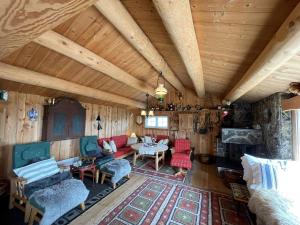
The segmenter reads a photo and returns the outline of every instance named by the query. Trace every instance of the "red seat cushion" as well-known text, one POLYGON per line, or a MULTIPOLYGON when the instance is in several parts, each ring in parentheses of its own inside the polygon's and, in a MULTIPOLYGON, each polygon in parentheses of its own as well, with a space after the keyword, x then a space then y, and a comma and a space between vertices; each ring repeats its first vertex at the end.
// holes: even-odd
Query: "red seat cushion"
POLYGON ((181 168, 191 169, 192 168, 192 164, 190 160, 186 160, 174 159, 172 156, 171 162, 171 166, 181 168))
POLYGON ((112 140, 115 142, 117 149, 125 147, 127 143, 127 139, 128 139, 127 135, 122 135, 118 136, 115 136, 111 137, 111 141, 112 140))
POLYGON ((116 158, 120 157, 131 152, 133 152, 133 149, 130 147, 124 147, 122 148, 118 148, 116 153, 114 155, 115 159, 116 158))
POLYGON ((190 155, 189 154, 181 153, 175 153, 172 155, 172 159, 183 160, 189 160, 190 162, 190 155))

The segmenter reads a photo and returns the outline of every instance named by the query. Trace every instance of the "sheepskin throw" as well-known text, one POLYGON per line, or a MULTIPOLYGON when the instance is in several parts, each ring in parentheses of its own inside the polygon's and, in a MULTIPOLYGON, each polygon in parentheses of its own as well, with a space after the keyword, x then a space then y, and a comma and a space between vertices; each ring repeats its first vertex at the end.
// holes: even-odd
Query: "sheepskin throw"
POLYGON ((29 200, 31 204, 39 209, 44 212, 40 225, 50 225, 54 222, 60 217, 70 210, 76 207, 81 203, 82 203, 87 199, 89 192, 86 188, 82 181, 74 179, 67 179, 57 184, 41 190, 34 192, 31 196, 29 200))
POLYGON ((300 225, 300 216, 298 211, 297 213, 297 208, 299 209, 300 202, 289 200, 285 198, 276 191, 272 190, 259 189, 254 192, 249 201, 248 205, 250 210, 257 215, 258 220, 257 224, 261 224, 261 222, 268 225, 300 225))

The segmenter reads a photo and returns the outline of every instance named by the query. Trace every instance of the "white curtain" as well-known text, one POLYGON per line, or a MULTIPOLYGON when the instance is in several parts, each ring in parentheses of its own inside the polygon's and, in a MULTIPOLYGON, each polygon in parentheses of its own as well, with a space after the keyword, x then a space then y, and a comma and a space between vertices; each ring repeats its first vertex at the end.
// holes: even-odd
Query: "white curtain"
POLYGON ((300 161, 300 110, 293 110, 292 113, 292 120, 293 132, 292 130, 293 138, 293 156, 294 160, 300 161))

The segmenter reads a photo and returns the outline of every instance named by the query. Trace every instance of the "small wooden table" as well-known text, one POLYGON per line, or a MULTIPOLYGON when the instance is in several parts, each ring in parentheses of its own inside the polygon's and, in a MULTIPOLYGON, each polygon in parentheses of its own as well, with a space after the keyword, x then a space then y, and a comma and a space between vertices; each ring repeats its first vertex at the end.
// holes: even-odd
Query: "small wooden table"
POLYGON ((95 164, 89 164, 91 165, 86 165, 77 167, 72 165, 70 167, 71 172, 74 173, 78 172, 80 178, 83 182, 84 176, 92 176, 93 180, 94 183, 95 179, 97 180, 97 177, 99 177, 98 171, 95 164), (90 172, 88 173, 85 172, 90 172), (92 174, 88 174, 90 173, 91 173, 92 174))
POLYGON ((145 146, 144 143, 139 143, 131 146, 131 148, 135 150, 134 155, 133 163, 134 167, 136 165, 136 161, 139 157, 144 156, 155 158, 155 167, 156 171, 158 171, 160 167, 159 166, 159 162, 161 161, 163 162, 162 166, 164 164, 165 158, 165 151, 169 150, 167 145, 160 144, 156 144, 152 146, 145 146), (149 148, 149 152, 153 152, 153 155, 149 154, 145 154, 141 152, 140 153, 141 148, 149 148))

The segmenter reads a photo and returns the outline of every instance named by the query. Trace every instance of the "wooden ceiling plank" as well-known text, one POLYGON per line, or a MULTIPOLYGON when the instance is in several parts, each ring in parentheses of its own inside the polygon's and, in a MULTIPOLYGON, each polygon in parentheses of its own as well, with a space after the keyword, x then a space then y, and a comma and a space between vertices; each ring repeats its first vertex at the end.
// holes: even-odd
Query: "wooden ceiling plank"
POLYGON ((127 10, 119 0, 101 0, 95 3, 95 7, 111 22, 126 39, 126 40, 132 44, 139 53, 145 57, 145 58, 157 71, 162 72, 167 81, 173 85, 176 89, 183 93, 184 91, 184 87, 180 81, 173 72, 169 66, 161 55, 153 45, 149 39, 142 30, 132 17, 127 10))
POLYGON ((192 81, 197 94, 199 97, 203 97, 205 95, 205 91, 202 65, 194 26, 191 11, 189 0, 181 0, 183 1, 171 0, 168 1, 164 0, 152 0, 167 30, 179 53, 183 61, 189 75, 192 81))
POLYGON ((10 65, 0 62, 0 78, 6 80, 12 81, 35 86, 56 90, 87 97, 100 100, 131 106, 139 108, 145 108, 145 104, 141 102, 137 101, 117 95, 95 89, 81 85, 68 81, 51 76, 29 70, 23 68, 10 65))
POLYGON ((136 89, 154 96, 154 90, 151 86, 129 74, 128 73, 89 50, 83 47, 63 36, 53 31, 48 31, 39 37, 34 40, 34 42, 51 49, 57 52, 83 64, 95 70, 105 74, 116 80, 136 89))
POLYGON ((242 77, 234 86, 225 96, 224 99, 228 100, 233 102, 241 97, 251 90, 267 78, 275 71, 294 56, 300 51, 300 3, 299 3, 280 27, 271 40, 247 71, 242 77))
POLYGON ((1 0, 0 15, 0 60, 19 48, 25 45, 43 33, 55 27, 76 14, 81 11, 92 5, 97 0, 60 1, 62 0, 46 1, 38 1, 18 0, 19 1, 1 0))

